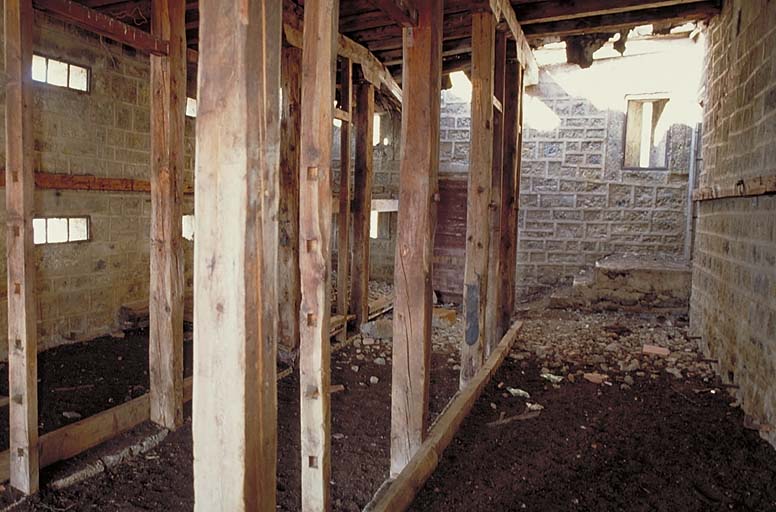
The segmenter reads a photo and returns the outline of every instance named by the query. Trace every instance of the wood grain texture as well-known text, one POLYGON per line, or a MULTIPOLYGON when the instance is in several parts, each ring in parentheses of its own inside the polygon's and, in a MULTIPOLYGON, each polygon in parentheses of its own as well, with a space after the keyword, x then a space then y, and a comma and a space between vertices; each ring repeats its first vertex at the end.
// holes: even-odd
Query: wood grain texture
POLYGON ((505 332, 509 325, 515 306, 518 229, 518 216, 522 135, 522 104, 524 87, 522 67, 518 61, 508 61, 506 67, 506 83, 510 84, 506 89, 504 105, 504 134, 503 177, 501 193, 501 213, 500 262, 499 271, 501 286, 499 332, 505 332))
POLYGON ((502 283, 499 273, 501 262, 500 242, 501 232, 500 216, 502 208, 501 196, 503 177, 504 124, 503 120, 502 103, 505 96, 505 71, 507 43, 507 33, 499 31, 496 35, 494 68, 493 123, 491 187, 491 198, 489 212, 490 241, 488 255, 488 274, 487 301, 485 311, 485 336, 484 355, 486 359, 503 335, 498 328, 500 313, 500 291, 502 283))
MULTIPOLYGON (((341 315, 348 315, 349 296, 350 249, 351 191, 350 185, 352 172, 351 157, 351 125, 350 121, 352 100, 352 64, 350 59, 343 59, 339 64, 339 82, 340 86, 339 105, 341 110, 346 113, 347 119, 342 122, 340 128, 340 168, 338 220, 337 287, 337 303, 336 312, 341 315)), ((345 341, 347 337, 347 323, 337 337, 338 341, 345 341)))
POLYGON ((288 46, 283 48, 281 68, 282 96, 280 172, 278 271, 278 293, 279 307, 278 330, 278 343, 290 351, 298 350, 299 343, 299 308, 301 300, 299 264, 299 162, 301 111, 301 65, 302 53, 300 49, 288 46))
POLYGON ((168 42, 166 38, 151 34, 112 17, 89 8, 80 3, 69 0, 35 0, 35 8, 55 17, 112 40, 152 55, 165 55, 169 52, 168 42))
POLYGON ((373 0, 373 3, 389 18, 396 23, 406 27, 417 26, 418 14, 416 9, 406 1, 402 0, 373 0))
POLYGON ((488 261, 490 237, 489 221, 490 217, 492 158, 493 160, 493 107, 495 40, 495 18, 491 12, 472 13, 472 63, 471 74, 472 88, 470 162, 468 184, 466 241, 466 257, 464 275, 463 303, 465 330, 461 346, 461 369, 460 382, 462 387, 473 377, 482 364, 485 351, 485 314, 487 299, 488 273, 488 261))
POLYGON ((355 87, 356 104, 355 109, 355 154, 353 200, 353 252, 351 276, 350 310, 356 317, 356 325, 360 326, 367 321, 369 296, 370 252, 370 216, 372 205, 373 172, 374 86, 367 82, 358 82, 355 87))
POLYGON ((328 333, 330 312, 331 169, 331 158, 333 109, 338 32, 337 33, 339 0, 323 0, 307 3, 304 14, 302 78, 301 144, 300 167, 300 269, 302 295, 300 313, 300 399, 302 510, 306 512, 327 511, 331 508, 329 487, 331 476, 330 453, 331 444, 330 433, 331 418, 329 389, 330 381, 330 346, 328 333))
POLYGON ((426 434, 430 377, 432 289, 432 264, 438 183, 442 30, 443 1, 430 0, 419 7, 417 28, 404 28, 403 113, 402 117, 398 225, 394 277, 394 301, 391 428, 391 475, 399 474, 420 447, 426 434))
POLYGON ((183 190, 185 104, 186 100, 185 23, 185 0, 152 0, 152 31, 156 36, 169 41, 169 56, 151 56, 151 232, 149 306, 149 352, 150 416, 153 422, 173 431, 183 423, 183 351, 184 261, 181 225, 183 190))
POLYGON ((195 511, 275 511, 276 501, 277 398, 276 394, 277 274, 277 198, 279 189, 281 10, 281 0, 256 0, 242 4, 230 0, 213 0, 200 4, 200 52, 199 56, 196 179, 196 226, 194 304, 194 379, 193 428, 195 511))
POLYGON ((6 86, 5 103, 6 129, 6 218, 8 330, 9 410, 10 481, 11 486, 26 494, 37 492, 39 484, 37 372, 37 319, 35 295, 35 261, 33 249, 32 217, 34 194, 31 76, 33 39, 33 14, 31 0, 6 0, 4 5, 6 86))

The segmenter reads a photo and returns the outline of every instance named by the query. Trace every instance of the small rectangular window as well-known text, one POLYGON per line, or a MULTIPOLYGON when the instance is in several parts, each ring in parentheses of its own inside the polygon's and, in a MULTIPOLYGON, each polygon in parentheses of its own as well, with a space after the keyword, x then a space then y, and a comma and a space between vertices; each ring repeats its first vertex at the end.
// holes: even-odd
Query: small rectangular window
POLYGON ((196 118, 197 112, 197 103, 196 99, 187 96, 186 103, 186 111, 185 116, 192 118, 196 118))
POLYGON ((87 68, 51 58, 44 57, 40 55, 33 55, 32 64, 32 78, 36 81, 60 87, 86 92, 89 88, 89 72, 87 68))
POLYGON ((89 221, 88 217, 52 217, 48 218, 37 218, 33 219, 33 236, 34 244, 38 245, 45 244, 56 244, 70 242, 86 241, 90 239, 89 225, 89 221))
POLYGON ((647 96, 628 97, 625 136, 624 168, 649 168, 658 169, 667 167, 667 149, 668 127, 660 121, 669 99, 665 97, 647 96))

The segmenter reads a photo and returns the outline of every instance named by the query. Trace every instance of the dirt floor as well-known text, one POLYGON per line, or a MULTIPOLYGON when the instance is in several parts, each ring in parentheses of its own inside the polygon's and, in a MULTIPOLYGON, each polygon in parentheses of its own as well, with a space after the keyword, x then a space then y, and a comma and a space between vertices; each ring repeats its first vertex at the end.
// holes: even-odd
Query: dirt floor
MULTIPOLYGON (((589 314, 573 311, 549 311, 540 304, 519 313, 527 321, 513 351, 482 396, 413 506, 413 510, 543 510, 739 510, 776 511, 776 453, 751 427, 736 403, 714 377, 712 366, 698 355, 682 320, 610 313, 589 314), (670 348, 668 357, 640 354, 644 342, 670 348), (493 426, 487 424, 516 416, 524 418, 493 426)), ((346 390, 332 395, 334 510, 360 511, 387 475, 389 459, 390 340, 358 339, 332 356, 332 384, 343 384, 346 390)), ((14 510, 189 511, 193 507, 190 418, 188 409, 186 424, 151 451, 102 474, 57 492, 45 485, 159 430, 147 423, 97 449, 43 471, 41 493, 19 504, 14 510)), ((42 432, 68 423, 62 412, 71 411, 87 416, 145 392, 147 384, 145 333, 138 332, 119 340, 105 339, 40 354, 42 432)), ((279 381, 278 510, 299 510, 298 381, 294 375, 279 381)), ((458 387, 457 343, 461 336, 460 317, 456 324, 435 327, 431 403, 432 415, 438 414, 458 387)), ((0 509, 20 498, 8 489, 0 497, 0 509)), ((3 410, 0 423, 7 425, 7 412, 3 410)), ((0 430, 0 441, 7 443, 7 434, 0 430)))

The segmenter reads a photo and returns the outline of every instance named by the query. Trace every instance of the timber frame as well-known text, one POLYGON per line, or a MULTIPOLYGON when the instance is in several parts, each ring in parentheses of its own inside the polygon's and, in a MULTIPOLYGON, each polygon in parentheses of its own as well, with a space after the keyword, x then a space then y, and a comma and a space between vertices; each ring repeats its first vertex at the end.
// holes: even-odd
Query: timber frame
MULTIPOLYGON (((538 68, 528 40, 576 34, 596 19, 608 30, 654 19, 684 20, 714 14, 715 0, 613 1, 567 2, 563 0, 518 3, 517 14, 509 0, 371 0, 306 2, 305 10, 292 0, 212 1, 156 0, 132 2, 151 21, 143 28, 117 20, 124 2, 111 0, 5 0, 6 164, 0 185, 6 188, 7 224, 10 450, 0 454, 0 478, 28 495, 38 490, 40 468, 80 453, 149 419, 170 430, 182 425, 184 402, 193 400, 196 510, 275 510, 278 378, 276 359, 278 349, 299 356, 302 511, 330 511, 331 444, 330 363, 333 336, 346 345, 350 321, 358 326, 394 307, 390 477, 367 509, 404 510, 432 470, 469 410, 514 343, 522 323, 513 321, 524 88, 538 81, 538 68), (151 194, 149 394, 39 437, 37 425, 37 343, 32 209, 35 189, 129 192, 151 194), (31 67, 35 10, 149 55, 151 74, 151 173, 148 181, 38 172, 33 168, 31 67), (471 160, 469 171, 464 296, 465 335, 461 342, 460 390, 429 431, 428 420, 432 296, 431 283, 439 165, 439 98, 444 75, 456 70, 469 70, 473 82, 471 160), (373 200, 372 122, 376 107, 402 112, 399 198, 373 200), (368 303, 370 211, 398 211, 394 303, 368 303), (183 379, 183 259, 181 245, 181 203, 186 195, 197 194, 194 302, 194 375, 183 379), (197 162, 195 188, 184 189, 182 177, 186 73, 198 73, 197 162), (332 215, 338 213, 337 300, 333 315, 330 299, 332 215), (333 198, 331 143, 334 119, 341 121, 339 196, 333 198), (228 65, 230 81, 221 79, 228 65), (351 164, 351 138, 356 156, 351 164)), ((772 175, 752 183, 696 192, 695 200, 775 191, 772 175)))

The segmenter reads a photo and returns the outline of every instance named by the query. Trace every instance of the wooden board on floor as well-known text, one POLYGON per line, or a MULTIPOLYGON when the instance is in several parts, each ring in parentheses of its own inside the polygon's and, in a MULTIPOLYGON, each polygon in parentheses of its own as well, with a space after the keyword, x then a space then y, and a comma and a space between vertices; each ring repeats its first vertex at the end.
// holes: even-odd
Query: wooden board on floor
POLYGON ((453 439, 465 417, 469 414, 474 404, 511 349, 522 326, 522 322, 516 322, 503 337, 488 359, 469 382, 454 396, 432 427, 427 438, 408 464, 396 478, 388 481, 383 485, 370 503, 364 508, 364 512, 398 512, 408 509, 417 493, 434 471, 444 451, 453 439))

